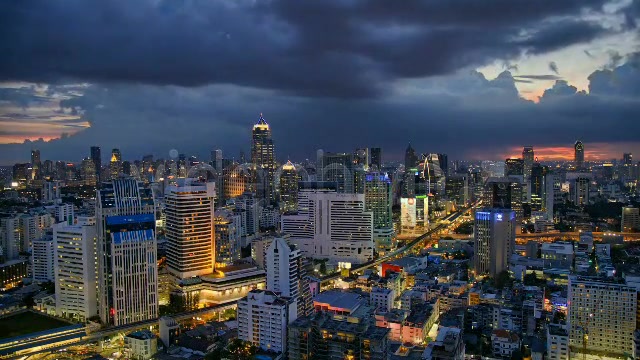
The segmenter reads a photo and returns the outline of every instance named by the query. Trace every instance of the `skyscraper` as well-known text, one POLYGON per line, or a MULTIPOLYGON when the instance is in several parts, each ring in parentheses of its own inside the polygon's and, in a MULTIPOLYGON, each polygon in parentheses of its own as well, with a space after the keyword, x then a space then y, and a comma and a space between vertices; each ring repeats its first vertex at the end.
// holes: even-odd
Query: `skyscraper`
POLYGON ((496 208, 511 209, 515 211, 517 220, 518 228, 523 219, 523 207, 522 196, 523 190, 521 182, 518 179, 503 177, 501 178, 488 178, 484 186, 483 197, 482 201, 484 206, 490 208, 496 208))
POLYGON ((300 251, 291 246, 282 238, 275 238, 269 245, 266 250, 265 258, 266 282, 266 289, 274 292, 281 296, 287 297, 293 299, 297 304, 297 312, 298 316, 303 316, 311 313, 312 308, 311 297, 309 286, 306 280, 306 273, 303 264, 303 260, 300 251))
POLYGON ((375 167, 376 170, 381 170, 382 166, 382 149, 378 147, 374 147, 369 149, 370 161, 369 166, 371 167, 375 167))
POLYGON ((584 169, 584 147, 583 143, 579 140, 575 142, 574 149, 574 163, 576 167, 577 170, 581 170, 584 169))
POLYGON ((101 151, 100 147, 96 146, 92 146, 90 149, 90 157, 94 165, 94 170, 95 174, 96 184, 100 185, 102 180, 101 177, 101 151))
POLYGON ((534 163, 531 169, 530 180, 530 184, 531 202, 532 210, 537 211, 543 210, 546 205, 546 192, 547 188, 545 184, 546 175, 548 172, 548 167, 544 166, 539 163, 534 163))
POLYGON ((532 166, 534 162, 535 157, 534 156, 534 151, 533 146, 525 146, 523 149, 522 155, 523 161, 524 179, 527 180, 531 177, 531 172, 532 166))
POLYGON ((442 172, 445 177, 449 175, 448 169, 449 169, 448 155, 447 154, 439 153, 441 154, 437 154, 438 160, 438 164, 442 172))
POLYGON ((112 150, 112 154, 110 162, 110 169, 109 167, 111 181, 116 179, 123 173, 123 169, 121 153, 119 149, 115 148, 112 150))
POLYGON ((40 178, 41 174, 41 163, 40 150, 36 149, 35 149, 31 151, 31 162, 32 170, 31 179, 36 179, 40 178))
POLYGON ((569 332, 569 345, 581 352, 586 344, 586 351, 595 351, 621 357, 633 353, 633 341, 636 322, 637 292, 636 288, 611 279, 603 279, 592 277, 570 276, 568 287, 568 307, 567 324, 569 332))
POLYGON ((374 240, 378 253, 384 254, 392 249, 392 242, 394 234, 392 216, 392 191, 391 180, 386 173, 376 172, 370 172, 365 175, 364 187, 365 203, 365 211, 373 213, 374 240))
POLYGON ((223 169, 223 157, 222 150, 218 149, 216 150, 212 150, 211 152, 211 156, 210 165, 219 173, 221 173, 223 169))
POLYGON ((505 176, 524 176, 525 163, 524 160, 515 158, 510 158, 505 160, 505 176))
POLYGON ((289 161, 282 166, 282 170, 280 176, 279 188, 280 198, 280 209, 284 212, 288 212, 295 211, 297 207, 298 182, 302 180, 296 169, 295 165, 289 161))
POLYGON ((214 206, 215 188, 215 182, 201 182, 195 179, 178 179, 177 184, 168 186, 165 191, 166 237, 168 241, 167 262, 169 272, 180 279, 213 273, 215 262, 214 206))
POLYGON ((475 215, 474 241, 475 243, 475 271, 479 274, 488 274, 493 277, 508 269, 509 260, 512 254, 515 250, 516 218, 516 214, 513 210, 493 208, 477 211, 475 215))
POLYGON ((328 182, 335 182, 337 185, 337 192, 344 193, 354 193, 355 189, 354 180, 355 182, 354 169, 354 158, 352 153, 339 153, 325 152, 322 150, 317 150, 317 162, 316 166, 317 172, 316 176, 318 180, 328 182))
POLYGON ((258 123, 253 126, 252 136, 251 159, 253 164, 257 170, 254 183, 258 185, 259 192, 258 197, 272 203, 275 199, 275 195, 273 189, 274 177, 276 169, 276 163, 274 151, 274 146, 270 127, 266 122, 261 113, 258 123), (257 173, 262 169, 262 174, 257 173))
POLYGON ((415 151, 412 147, 410 143, 405 152, 405 171, 408 171, 408 169, 415 168, 418 164, 418 156, 417 156, 415 151))
POLYGON ((131 178, 121 178, 105 183, 97 193, 96 208, 96 220, 98 237, 99 313, 103 323, 117 326, 157 318, 158 314, 158 278, 155 227, 155 212, 154 201, 151 189, 143 187, 141 183, 131 178))

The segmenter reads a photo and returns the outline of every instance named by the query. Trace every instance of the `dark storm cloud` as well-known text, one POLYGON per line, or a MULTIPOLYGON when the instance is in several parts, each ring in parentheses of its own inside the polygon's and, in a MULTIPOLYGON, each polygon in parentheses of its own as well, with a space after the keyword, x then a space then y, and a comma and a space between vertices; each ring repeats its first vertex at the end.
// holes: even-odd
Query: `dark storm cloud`
POLYGON ((635 56, 630 56, 623 65, 611 70, 596 71, 589 77, 591 94, 579 91, 564 80, 556 81, 554 86, 546 91, 538 104, 521 99, 515 89, 516 79, 506 70, 493 80, 487 80, 479 71, 463 72, 450 76, 413 82, 403 85, 403 93, 383 97, 345 101, 333 98, 305 98, 228 85, 214 85, 196 89, 168 86, 113 84, 107 87, 98 85, 88 88, 84 96, 66 100, 62 106, 84 109, 84 120, 91 121, 91 127, 74 135, 48 142, 38 141, 12 145, 0 145, 0 164, 27 160, 31 148, 40 148, 44 158, 78 161, 88 155, 89 146, 98 144, 104 149, 121 148, 125 159, 138 159, 149 153, 166 158, 170 149, 177 148, 181 153, 198 155, 207 160, 210 150, 220 148, 228 158, 237 158, 240 151, 248 152, 252 127, 261 111, 272 127, 278 159, 300 160, 312 156, 317 148, 329 151, 349 151, 361 146, 382 146, 388 159, 398 159, 409 141, 422 152, 446 152, 453 159, 496 155, 502 146, 506 149, 528 143, 538 146, 570 144, 578 137, 586 142, 637 142, 640 125, 640 85, 640 69, 635 56))
POLYGON ((584 9, 599 13, 605 0, 544 0, 533 2, 526 0, 407 0, 390 2, 381 0, 327 0, 323 1, 269 0, 255 2, 247 0, 189 1, 85 1, 7 0, 2 3, 0 14, 0 54, 0 79, 55 82, 71 79, 94 82, 119 82, 190 86, 213 84, 229 84, 280 91, 303 96, 370 97, 381 93, 392 80, 447 74, 468 66, 479 66, 501 59, 513 59, 524 53, 540 54, 577 43, 586 42, 609 32, 603 25, 583 20, 579 16, 584 9))

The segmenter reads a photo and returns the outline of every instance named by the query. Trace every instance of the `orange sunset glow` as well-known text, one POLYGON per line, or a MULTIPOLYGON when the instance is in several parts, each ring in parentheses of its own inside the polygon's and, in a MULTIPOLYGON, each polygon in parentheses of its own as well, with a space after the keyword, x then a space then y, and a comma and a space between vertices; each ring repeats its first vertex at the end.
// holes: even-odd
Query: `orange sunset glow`
MULTIPOLYGON (((639 144, 635 143, 621 143, 585 143, 585 161, 601 161, 621 158, 624 152, 637 152, 640 148, 639 144)), ((573 146, 534 146, 535 157, 541 161, 572 161, 574 158, 574 150, 573 146)), ((522 158, 522 147, 511 147, 503 158, 522 158)))

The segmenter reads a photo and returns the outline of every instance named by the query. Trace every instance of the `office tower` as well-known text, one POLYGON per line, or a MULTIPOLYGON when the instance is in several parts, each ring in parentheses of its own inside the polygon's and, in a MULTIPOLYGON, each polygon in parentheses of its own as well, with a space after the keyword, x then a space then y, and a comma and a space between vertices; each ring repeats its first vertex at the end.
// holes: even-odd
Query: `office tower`
POLYGON ((574 163, 577 170, 583 170, 584 168, 584 147, 583 143, 579 140, 575 142, 574 149, 574 163))
POLYGON ((210 165, 219 173, 221 173, 223 169, 223 155, 222 150, 218 149, 211 151, 211 156, 210 165))
POLYGON ((280 203, 280 209, 285 213, 295 211, 297 206, 298 182, 302 180, 301 176, 298 173, 295 166, 291 161, 287 161, 287 163, 282 166, 279 182, 280 203))
POLYGON ((51 177, 53 174, 53 162, 50 160, 46 160, 43 162, 42 173, 43 177, 51 177))
POLYGON ((97 184, 100 185, 102 181, 101 174, 101 151, 100 147, 96 146, 92 146, 90 149, 90 157, 92 161, 94 164, 94 169, 96 181, 97 184))
POLYGON ((374 167, 375 170, 381 170, 382 168, 382 149, 378 147, 372 147, 374 148, 369 148, 370 161, 369 162, 369 167, 374 167))
POLYGON ((287 327, 289 323, 297 318, 296 305, 293 299, 281 297, 272 291, 266 290, 251 290, 247 296, 238 301, 237 309, 238 323, 238 338, 242 340, 250 342, 264 350, 269 350, 279 353, 286 353, 287 345, 287 327))
POLYGON ((606 353, 610 356, 620 356, 633 353, 633 341, 636 322, 637 292, 636 288, 617 281, 592 277, 570 276, 568 288, 568 311, 567 322, 570 346, 581 354, 585 346, 588 352, 606 353))
POLYGON ((622 232, 634 232, 640 230, 640 209, 630 205, 622 208, 621 229, 622 232))
POLYGON ((418 164, 418 156, 417 156, 415 151, 412 147, 410 143, 405 152, 404 165, 405 163, 405 173, 409 169, 416 168, 418 164))
POLYGON ((291 298, 296 303, 297 313, 298 316, 304 316, 311 313, 312 309, 311 295, 308 283, 306 279, 306 272, 303 266, 303 260, 300 251, 291 246, 282 238, 275 238, 268 246, 265 253, 266 289, 274 292, 280 296, 291 298))
POLYGON ((335 190, 327 189, 321 186, 308 188, 302 186, 298 196, 298 213, 294 215, 283 215, 281 220, 283 233, 291 235, 290 242, 296 244, 305 256, 317 258, 328 258, 335 261, 358 263, 364 263, 373 259, 373 213, 365 211, 365 195, 336 193, 335 190))
POLYGON ((228 166, 225 166, 222 172, 223 184, 223 189, 218 189, 219 196, 222 195, 221 198, 225 200, 233 199, 243 194, 247 189, 248 184, 252 181, 251 178, 252 175, 242 166, 236 163, 234 163, 228 166))
MULTIPOLYGON (((274 151, 274 146, 270 127, 266 122, 261 113, 258 123, 253 126, 252 137, 251 160, 257 171, 262 168, 263 172, 259 186, 261 191, 257 194, 260 199, 264 199, 268 202, 275 201, 275 196, 273 188, 274 178, 276 167, 276 163, 274 151)), ((258 177, 256 177, 254 183, 258 183, 258 177)))
POLYGON ((17 163, 13 165, 12 172, 12 179, 15 184, 16 182, 18 186, 25 186, 30 179, 31 173, 31 165, 28 163, 17 163))
POLYGON ((484 185, 482 202, 484 207, 491 208, 497 208, 510 209, 515 210, 518 228, 523 219, 522 194, 523 193, 522 184, 518 178, 511 177, 509 178, 504 177, 500 178, 488 178, 484 185))
POLYGON ((54 270, 54 244, 53 239, 50 235, 34 240, 32 243, 32 264, 33 280, 36 282, 53 282, 55 277, 54 270))
MULTIPOLYGON (((72 225, 60 223, 53 226, 55 273, 56 315, 82 322, 89 318, 98 314, 97 279, 98 255, 96 226, 92 223, 95 218, 91 218, 89 222, 72 225)), ((131 282, 132 287, 124 286, 116 291, 127 293, 135 291, 134 282, 131 282)), ((105 289, 105 295, 112 290, 105 289)))
POLYGON ((632 164, 632 160, 633 158, 631 153, 625 153, 624 152, 622 161, 623 165, 630 165, 632 164))
POLYGON ((185 154, 179 154, 178 157, 177 167, 178 177, 182 178, 186 178, 187 177, 188 167, 186 156, 185 154))
POLYGON ((41 163, 40 150, 35 149, 31 151, 31 164, 32 170, 31 179, 39 179, 41 176, 41 163))
POLYGON ((259 232, 259 200, 255 197, 253 193, 245 193, 240 196, 236 198, 235 205, 236 209, 244 212, 246 217, 245 219, 246 235, 251 235, 255 234, 259 232))
POLYGON ((180 279, 213 273, 215 256, 214 211, 215 183, 211 182, 201 182, 195 179, 178 179, 175 185, 168 186, 165 191, 165 210, 166 218, 165 231, 168 242, 167 253, 167 263, 169 272, 180 279))
POLYGON ((530 183, 530 189, 531 199, 530 204, 533 211, 539 211, 544 210, 546 203, 546 190, 547 190, 545 182, 546 176, 549 168, 538 163, 534 163, 531 168, 530 177, 529 175, 530 183))
POLYGON ((516 215, 513 210, 493 208, 475 212, 475 219, 474 233, 475 253, 475 270, 477 274, 488 274, 493 277, 508 269, 509 260, 515 249, 516 219, 516 215))
POLYGON ((468 175, 464 174, 455 174, 446 178, 446 184, 445 188, 446 194, 446 198, 450 200, 455 202, 455 204, 463 206, 469 203, 470 199, 469 194, 469 186, 468 175))
POLYGON ((515 158, 510 158, 505 160, 505 176, 524 176, 524 160, 515 158))
POLYGON ((99 313, 103 323, 117 326, 157 318, 158 314, 158 279, 155 228, 155 209, 153 195, 150 188, 144 188, 141 183, 131 178, 122 178, 105 183, 97 193, 96 206, 96 218, 98 238, 99 290, 99 313))
POLYGON ((590 200, 590 182, 591 182, 589 178, 580 176, 574 179, 570 184, 571 199, 572 199, 575 205, 588 205, 590 200))
POLYGON ((523 171, 524 179, 527 180, 531 177, 532 166, 535 160, 534 151, 533 146, 525 146, 523 149, 522 155, 523 163, 523 171))
POLYGON ((337 153, 325 152, 322 150, 317 150, 317 163, 316 168, 317 172, 316 176, 320 181, 331 182, 335 182, 337 185, 337 191, 341 193, 354 193, 354 165, 353 154, 349 153, 337 153))
POLYGON ((54 180, 48 180, 43 182, 42 201, 47 203, 51 202, 55 202, 57 200, 61 199, 61 182, 54 180))
POLYGON ((559 176, 548 171, 545 177, 545 196, 544 200, 545 204, 545 210, 547 214, 547 220, 552 221, 554 220, 554 208, 556 201, 556 196, 560 196, 560 181, 559 176))
POLYGON ((371 172, 366 174, 364 184, 365 206, 365 211, 373 213, 373 236, 377 251, 381 254, 385 254, 393 248, 392 244, 394 235, 392 216, 392 183, 387 173, 379 172, 371 172))
POLYGON ((109 172, 110 170, 110 179, 113 180, 117 179, 123 172, 123 169, 121 153, 119 149, 113 149, 111 158, 109 172))
POLYGON ((442 172, 445 177, 449 175, 449 169, 448 156, 449 155, 445 154, 440 153, 442 154, 437 154, 438 160, 438 164, 442 172))
POLYGON ((365 167, 365 169, 367 169, 370 161, 369 154, 369 149, 367 148, 358 148, 360 149, 356 149, 353 155, 353 161, 354 165, 361 165, 365 167))

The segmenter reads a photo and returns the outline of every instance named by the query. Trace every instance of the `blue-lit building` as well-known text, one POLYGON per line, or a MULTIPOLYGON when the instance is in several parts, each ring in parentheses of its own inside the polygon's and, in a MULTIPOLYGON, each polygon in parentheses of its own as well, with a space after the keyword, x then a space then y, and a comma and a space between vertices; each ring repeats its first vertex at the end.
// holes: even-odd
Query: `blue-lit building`
POLYGON ((475 215, 474 237, 475 247, 475 267, 476 274, 487 274, 494 277, 501 272, 508 269, 509 260, 515 249, 515 239, 517 222, 515 210, 491 208, 477 211, 475 215))
POLYGON ((154 203, 153 195, 150 188, 144 188, 141 183, 132 178, 120 178, 103 184, 97 194, 96 215, 98 238, 98 288, 99 314, 103 322, 117 326, 135 322, 158 318, 158 281, 154 203))

